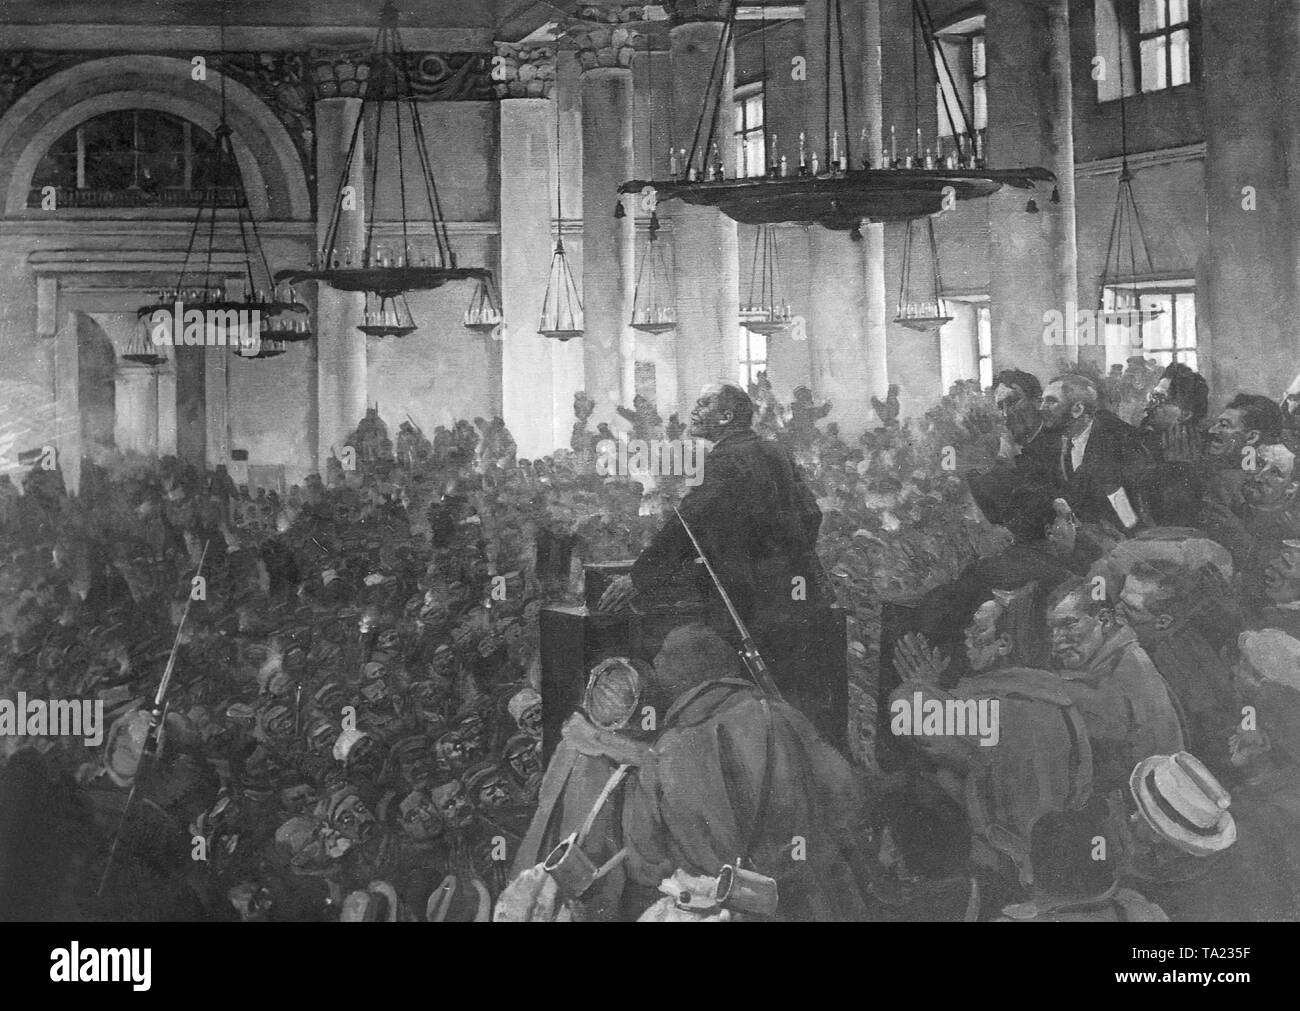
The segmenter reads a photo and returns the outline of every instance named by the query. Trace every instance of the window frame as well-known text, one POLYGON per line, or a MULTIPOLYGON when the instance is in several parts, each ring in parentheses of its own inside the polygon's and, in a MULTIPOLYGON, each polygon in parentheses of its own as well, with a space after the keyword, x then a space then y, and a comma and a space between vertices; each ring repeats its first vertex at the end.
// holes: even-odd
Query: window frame
POLYGON ((1140 26, 1140 12, 1135 35, 1136 43, 1136 64, 1139 78, 1138 93, 1147 94, 1169 91, 1192 83, 1194 78, 1193 28, 1194 14, 1194 0, 1187 0, 1187 19, 1171 25, 1170 6, 1173 0, 1153 0, 1162 5, 1164 27, 1143 33, 1140 26), (1150 41, 1164 38, 1163 57, 1165 86, 1147 89, 1142 56, 1144 44, 1150 41), (1188 37, 1187 54, 1187 80, 1173 84, 1172 36, 1185 31, 1188 37))
POLYGON ((757 178, 766 174, 767 169, 765 81, 761 79, 735 88, 733 92, 733 120, 738 113, 742 125, 740 129, 733 129, 733 147, 738 178, 757 178), (746 172, 746 144, 757 134, 759 163, 756 172, 746 172), (756 99, 760 117, 760 123, 751 126, 748 121, 748 109, 756 99))
MULTIPOLYGON (((46 149, 33 174, 27 204, 28 209, 39 207, 40 194, 45 186, 54 185, 59 194, 59 209, 183 207, 201 207, 213 185, 195 187, 195 176, 198 165, 215 164, 219 142, 214 134, 182 116, 166 111, 132 107, 107 111, 83 120, 65 131, 46 149), (130 182, 123 186, 90 185, 86 162, 93 156, 89 150, 87 132, 97 122, 112 117, 129 117, 131 145, 110 152, 131 162, 130 182), (165 118, 179 130, 180 145, 152 152, 142 147, 142 116, 147 114, 165 118), (161 199, 130 199, 129 194, 145 194, 145 170, 148 159, 160 155, 173 155, 179 167, 176 181, 165 184, 160 183, 151 191, 161 199), (73 185, 68 186, 43 181, 42 171, 50 158, 68 160, 73 185), (57 151, 70 135, 74 138, 69 150, 57 151), (116 195, 125 199, 104 199, 116 195)), ((220 206, 235 206, 235 189, 223 186, 220 206)))
MULTIPOLYGON (((935 32, 934 47, 962 45, 963 69, 969 67, 969 73, 962 75, 960 93, 953 73, 944 74, 945 61, 936 58, 940 77, 946 76, 951 94, 968 103, 967 114, 972 121, 964 132, 973 132, 986 141, 988 112, 987 101, 988 77, 986 18, 983 12, 959 17, 935 32), (976 39, 983 39, 984 57, 984 75, 976 77, 974 52, 976 39), (982 83, 984 87, 984 123, 979 122, 976 95, 982 83)), ((936 80, 935 93, 938 138, 953 139, 944 109, 944 80, 936 80)), ((951 53, 944 53, 950 70, 952 65, 951 53)), ((953 109, 954 114, 961 114, 960 109, 953 109)), ((962 129, 969 124, 961 124, 962 129)))
POLYGON ((1137 292, 1140 306, 1142 297, 1153 295, 1168 296, 1170 301, 1168 314, 1171 325, 1171 343, 1169 347, 1147 347, 1144 330, 1153 324, 1138 320, 1139 343, 1135 344, 1122 341, 1110 341, 1110 326, 1120 327, 1122 324, 1103 324, 1104 332, 1098 336, 1106 346, 1106 367, 1124 363, 1113 360, 1112 349, 1116 349, 1115 353, 1124 352, 1127 358, 1140 352, 1143 358, 1156 358, 1163 366, 1180 361, 1179 354, 1191 353, 1195 358, 1192 368, 1197 369, 1203 353, 1197 321, 1198 306, 1195 280, 1190 278, 1166 278, 1106 285, 1102 289, 1102 306, 1106 306, 1107 294, 1111 292, 1137 292), (1178 296, 1190 296, 1194 332, 1190 344, 1179 344, 1177 302, 1178 296))
POLYGON ((743 389, 748 390, 749 386, 757 381, 758 372, 767 372, 770 362, 770 349, 767 336, 750 330, 742 324, 738 336, 738 373, 743 389), (762 341, 763 353, 761 357, 755 357, 753 344, 755 337, 762 341))

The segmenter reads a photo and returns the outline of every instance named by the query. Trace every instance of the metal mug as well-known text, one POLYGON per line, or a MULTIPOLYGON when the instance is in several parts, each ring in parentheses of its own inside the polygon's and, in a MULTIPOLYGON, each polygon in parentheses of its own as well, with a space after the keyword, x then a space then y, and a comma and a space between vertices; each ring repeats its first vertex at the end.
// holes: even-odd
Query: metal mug
POLYGON ((767 916, 775 915, 778 905, 778 889, 776 880, 768 876, 733 865, 725 865, 719 873, 717 891, 718 904, 731 911, 767 916))
POLYGON ((561 896, 567 899, 577 899, 589 889, 599 876, 597 867, 582 849, 577 838, 577 833, 573 833, 553 849, 544 862, 543 869, 555 880, 561 896))

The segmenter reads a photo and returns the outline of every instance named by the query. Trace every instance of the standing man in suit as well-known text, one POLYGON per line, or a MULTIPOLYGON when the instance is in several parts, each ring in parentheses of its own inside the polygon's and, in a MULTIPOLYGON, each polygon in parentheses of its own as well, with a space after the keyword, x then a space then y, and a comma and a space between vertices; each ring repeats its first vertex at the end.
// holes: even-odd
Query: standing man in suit
POLYGON ((1134 491, 1138 474, 1150 462, 1139 431, 1099 406, 1099 392, 1095 383, 1085 375, 1067 374, 1052 380, 1042 396, 1043 430, 1031 441, 1038 461, 1049 459, 1046 447, 1055 449, 1055 460, 1047 476, 1083 523, 1108 523, 1129 532, 1137 525, 1134 491))
MULTIPOLYGON (((748 394, 733 384, 706 386, 691 415, 689 435, 713 443, 703 467, 703 480, 684 495, 679 508, 757 643, 787 699, 809 712, 819 708, 804 692, 820 698, 824 686, 804 683, 816 679, 818 663, 810 630, 827 618, 832 602, 815 548, 822 514, 795 461, 781 444, 761 438, 752 428, 753 404, 748 394)), ((685 598, 703 607, 708 625, 734 645, 737 641, 735 628, 678 517, 671 516, 638 558, 630 574, 613 580, 598 605, 606 611, 685 598)))

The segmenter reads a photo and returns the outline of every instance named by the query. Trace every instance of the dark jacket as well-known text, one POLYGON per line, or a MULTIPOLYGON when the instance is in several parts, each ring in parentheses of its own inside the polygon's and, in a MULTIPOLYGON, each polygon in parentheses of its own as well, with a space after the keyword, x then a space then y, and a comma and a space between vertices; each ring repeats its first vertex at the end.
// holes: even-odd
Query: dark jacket
MULTIPOLYGON (((765 440, 749 429, 725 434, 708 454, 703 467, 703 481, 684 496, 679 508, 743 619, 775 619, 822 604, 822 571, 814 550, 822 514, 790 455, 779 443, 765 440), (791 593, 796 575, 804 580, 806 600, 799 600, 791 593)), ((674 515, 637 559, 630 575, 639 594, 663 602, 686 586, 710 602, 710 616, 729 626, 724 611, 718 616, 719 604, 706 571, 694 562, 696 555, 685 530, 674 515)))
POLYGON ((1057 490, 1070 504, 1079 520, 1085 523, 1108 522, 1124 528, 1108 497, 1119 488, 1124 487, 1133 511, 1138 509, 1137 478, 1150 459, 1139 432, 1110 412, 1099 409, 1094 416, 1081 464, 1069 475, 1064 465, 1065 436, 1061 430, 1040 432, 1025 448, 1018 464, 1029 471, 1037 481, 1057 490))

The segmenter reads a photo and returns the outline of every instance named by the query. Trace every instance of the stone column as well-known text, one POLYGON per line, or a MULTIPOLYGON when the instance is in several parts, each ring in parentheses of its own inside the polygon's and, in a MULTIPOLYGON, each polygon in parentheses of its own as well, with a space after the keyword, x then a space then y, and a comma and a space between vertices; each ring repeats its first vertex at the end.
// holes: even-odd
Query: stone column
POLYGON ((1299 97, 1292 46, 1300 35, 1300 13, 1294 0, 1272 4, 1224 3, 1202 4, 1203 54, 1200 67, 1206 136, 1205 187, 1209 253, 1202 260, 1204 293, 1198 291, 1199 361, 1213 395, 1212 412, 1238 392, 1263 393, 1277 399, 1299 369, 1295 350, 1296 236, 1300 234, 1300 202, 1287 168, 1300 150, 1294 125, 1294 107, 1287 97, 1299 97), (1248 211, 1245 186, 1252 190, 1254 209, 1248 211))
POLYGON ((1072 91, 1068 12, 1065 0, 1002 0, 988 6, 986 22, 989 120, 987 154, 992 168, 1042 166, 1057 174, 1060 203, 1051 202, 1048 189, 1034 194, 1008 187, 989 198, 990 238, 990 295, 995 369, 1017 367, 1035 374, 1046 383, 1064 360, 1077 358, 1077 348, 1048 345, 1044 339, 1044 313, 1072 314, 1076 307, 1092 309, 1096 293, 1078 291, 1075 220, 1072 91), (1031 195, 1040 211, 1036 214, 1025 212, 1031 195))
POLYGON ((156 370, 157 421, 157 451, 159 456, 176 455, 178 438, 177 415, 177 383, 174 363, 163 366, 156 370))
MULTIPOLYGON (((808 334, 811 344, 814 393, 834 406, 827 420, 838 423, 843 434, 853 437, 872 425, 871 395, 883 396, 888 382, 883 225, 871 224, 860 227, 861 241, 854 241, 847 232, 834 232, 812 225, 809 236, 810 261, 808 334)), ((881 109, 878 83, 880 75, 879 0, 872 0, 860 6, 842 4, 842 23, 848 119, 845 123, 840 87, 839 42, 837 27, 832 24, 831 53, 826 52, 825 35, 829 6, 826 0, 812 0, 806 6, 805 31, 807 63, 806 138, 808 157, 815 151, 822 166, 827 165, 832 138, 827 136, 827 73, 830 77, 830 129, 848 149, 856 168, 864 157, 879 158, 881 139, 881 109), (867 131, 867 151, 860 151, 862 131, 867 131)))
POLYGON ((642 16, 641 7, 581 8, 578 15, 587 21, 604 20, 609 27, 582 26, 569 32, 577 47, 581 70, 582 133, 583 293, 585 320, 583 343, 585 388, 598 405, 591 424, 620 421, 614 407, 632 404, 635 340, 630 324, 635 284, 634 209, 615 217, 616 205, 624 204, 617 187, 633 176, 633 82, 631 66, 636 36, 625 24, 642 16))
MULTIPOLYGON (((364 415, 367 402, 366 337, 356 329, 363 321, 364 294, 338 291, 324 284, 318 284, 316 314, 317 409, 318 413, 317 464, 323 475, 330 453, 340 451, 344 440, 364 415)), ((323 246, 357 117, 362 114, 361 90, 366 68, 360 54, 348 54, 329 59, 315 53, 313 61, 317 96, 315 103, 317 214, 317 258, 323 246)), ((350 249, 354 266, 359 264, 364 244, 365 203, 364 136, 359 136, 347 184, 354 187, 356 202, 354 210, 342 210, 335 245, 341 263, 345 248, 350 249)))
MULTIPOLYGON (((739 356, 739 253, 736 222, 714 208, 695 206, 677 200, 660 204, 660 215, 671 215, 676 305, 677 412, 685 420, 704 385, 719 381, 737 382, 739 356)), ((672 135, 678 147, 690 149, 729 6, 716 0, 678 0, 665 4, 670 16, 672 135)), ((735 153, 732 141, 734 66, 733 53, 726 53, 716 137, 727 177, 736 172, 735 153)), ((665 418, 675 408, 665 403, 659 411, 665 418)), ((702 138, 702 161, 712 154, 702 138)))
POLYGON ((495 84, 500 100, 500 286, 504 321, 501 334, 503 418, 516 441, 520 458, 536 458, 568 443, 556 440, 553 363, 556 342, 540 337, 537 328, 547 284, 547 268, 554 244, 551 225, 554 190, 550 152, 556 127, 556 110, 552 97, 555 81, 555 46, 497 44, 502 79, 495 84))

